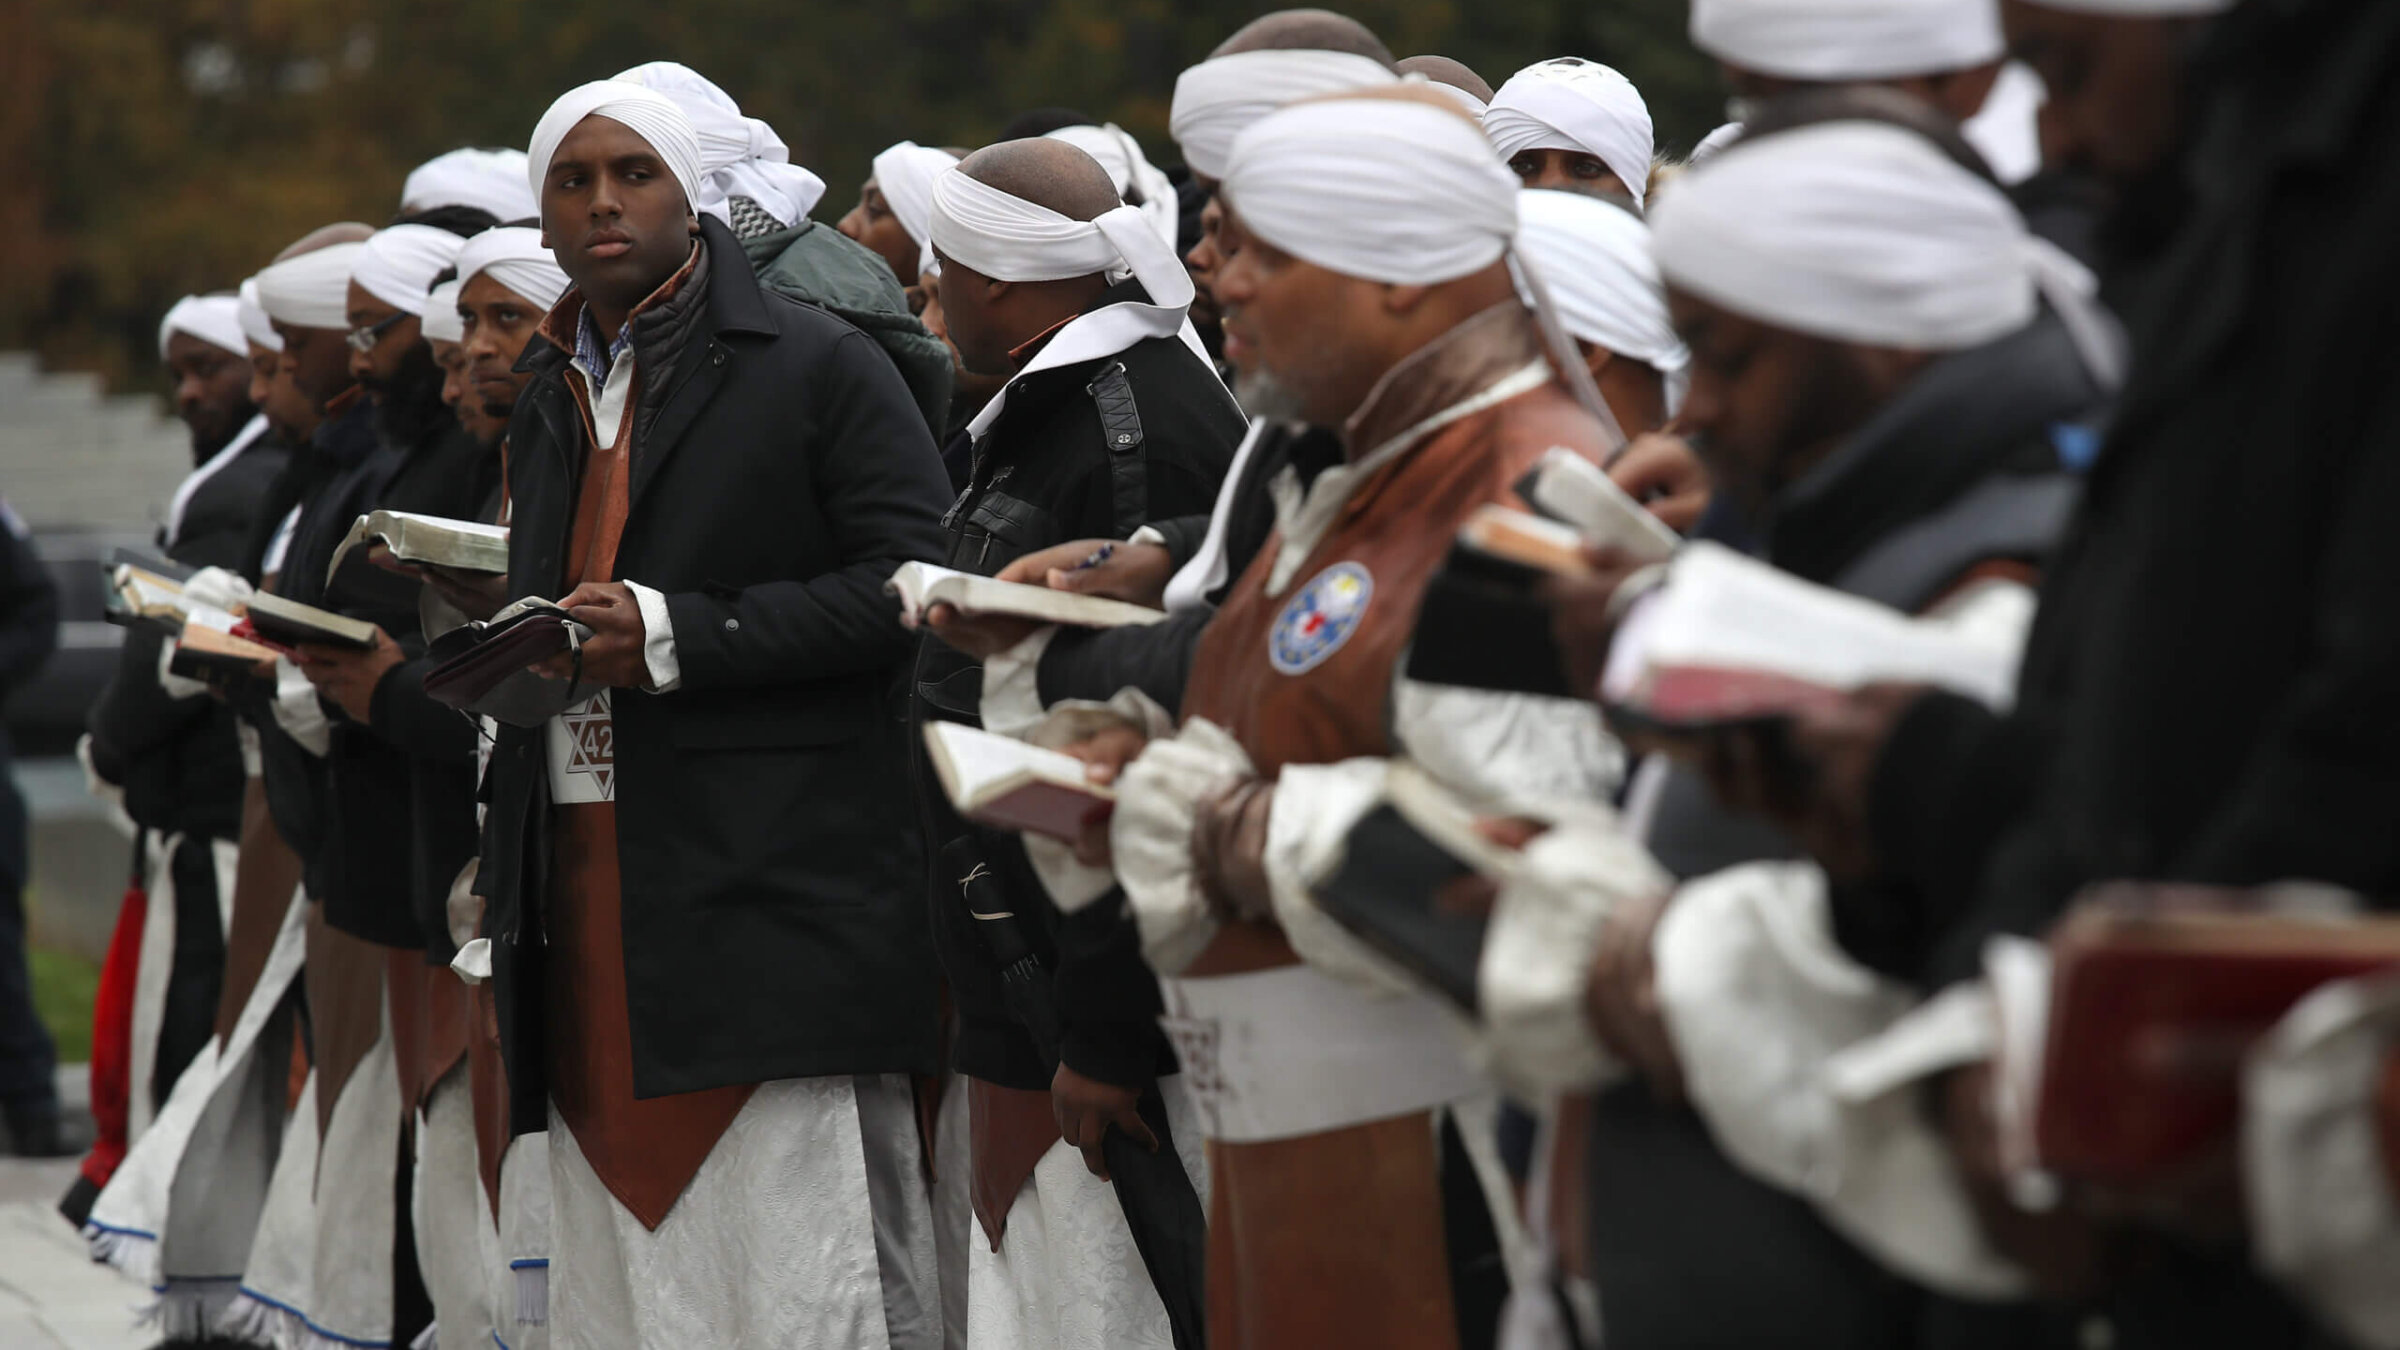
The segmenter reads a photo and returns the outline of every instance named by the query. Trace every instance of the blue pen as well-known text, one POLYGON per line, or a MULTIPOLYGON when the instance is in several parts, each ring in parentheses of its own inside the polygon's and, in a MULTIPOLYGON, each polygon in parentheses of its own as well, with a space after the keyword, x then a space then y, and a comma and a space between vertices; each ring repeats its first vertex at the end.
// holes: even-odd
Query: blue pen
POLYGON ((1111 543, 1102 546, 1080 562, 1073 570, 1079 571, 1093 568, 1103 563, 1113 556, 1115 545, 1111 543))

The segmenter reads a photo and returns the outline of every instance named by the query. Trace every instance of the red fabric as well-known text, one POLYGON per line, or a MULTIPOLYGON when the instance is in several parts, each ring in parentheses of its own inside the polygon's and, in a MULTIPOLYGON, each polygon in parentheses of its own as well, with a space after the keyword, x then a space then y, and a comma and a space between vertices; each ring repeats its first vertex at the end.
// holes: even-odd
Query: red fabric
POLYGON ((147 906, 146 891, 137 883, 128 886, 100 977, 94 1009, 90 1080, 91 1109, 98 1133, 93 1147, 81 1165, 82 1176, 104 1188, 127 1153, 131 1083, 131 1019, 147 906))

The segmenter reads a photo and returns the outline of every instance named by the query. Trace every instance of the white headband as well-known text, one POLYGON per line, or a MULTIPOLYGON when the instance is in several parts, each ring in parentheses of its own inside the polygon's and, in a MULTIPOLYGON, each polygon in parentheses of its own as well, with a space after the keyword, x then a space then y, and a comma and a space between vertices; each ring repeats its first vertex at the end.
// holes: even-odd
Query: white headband
POLYGON ((2037 293, 2060 310, 2098 381, 2113 384, 2118 363, 2091 301, 2091 275, 2028 233, 2020 214, 1996 186, 1952 161, 1921 134, 1884 123, 1846 120, 1743 141, 1683 176, 1650 217, 1654 251, 1667 283, 1746 317, 1820 338, 1934 352, 1980 346, 2026 325, 2037 313, 2037 293))
POLYGON ((1570 57, 1538 63, 1518 72, 1496 92, 1483 119, 1483 128, 1503 163, 1528 149, 1559 149, 1591 153, 1624 183, 1637 206, 1644 201, 1654 146, 1652 120, 1641 94, 1622 74, 1604 65, 1570 57))
POLYGON ((675 102, 655 90, 619 81, 595 81, 569 91, 554 102, 538 122, 528 147, 528 181, 538 202, 555 151, 569 133, 589 116, 602 116, 626 125, 644 139, 682 187, 688 208, 698 211, 701 151, 691 122, 675 102))
POLYGON ((166 360, 169 337, 176 331, 240 356, 247 356, 246 338, 240 322, 239 301, 235 295, 219 293, 205 296, 187 295, 176 302, 162 318, 158 335, 161 361, 166 360))
POLYGON ((461 148, 433 158, 410 173, 404 183, 401 205, 402 213, 414 213, 446 206, 462 206, 485 210, 500 224, 537 215, 538 206, 528 187, 527 157, 521 150, 461 148))
POLYGON ((1239 136, 1223 179, 1223 196, 1249 231, 1284 253, 1344 275, 1393 284, 1437 284, 1474 273, 1500 259, 1516 231, 1518 184, 1471 121, 1442 107, 1385 99, 1343 99, 1299 104, 1268 115, 1239 136))
POLYGON ((1693 44, 1712 57, 1746 72, 1783 79, 1820 82, 1867 81, 1935 74, 1979 66, 2000 59, 2005 47, 1996 0, 1845 0, 1841 3, 1795 3, 1791 0, 1692 0, 1689 32, 1693 44))
POLYGON ((1572 336, 1659 371, 1665 379, 1669 415, 1680 407, 1690 356, 1670 322, 1657 266, 1650 252, 1649 229, 1630 212, 1610 202, 1566 191, 1525 191, 1518 198, 1519 227, 1515 243, 1517 254, 1544 281, 1561 322, 1572 336))
MULTIPOLYGON (((890 210, 908 236, 930 254, 934 184, 938 178, 953 169, 959 160, 945 151, 921 146, 912 141, 902 141, 888 148, 873 158, 871 172, 890 210)), ((916 278, 907 278, 905 284, 913 284, 916 278)))
POLYGON ((349 329, 347 297, 353 262, 365 245, 348 241, 324 247, 270 265, 256 276, 259 303, 272 320, 294 327, 334 330, 349 329))
POLYGON ((258 282, 256 276, 243 280, 238 295, 238 319, 247 343, 275 352, 282 352, 284 344, 282 338, 274 329, 270 320, 260 301, 258 282))
POLYGON ((1161 240, 1137 207, 1121 206, 1085 223, 985 184, 953 166, 934 181, 931 242, 946 257, 993 280, 1034 282, 1104 274, 1114 277, 1130 273, 1161 309, 1184 310, 1195 296, 1189 275, 1170 244, 1161 240))
POLYGON ((743 115, 738 104, 723 89, 680 62, 660 61, 637 66, 615 76, 616 80, 652 89, 671 99, 690 120, 699 148, 699 185, 695 208, 732 225, 728 197, 745 196, 787 228, 805 218, 825 192, 825 182, 806 168, 790 163, 789 147, 767 122, 743 115))
POLYGON ((541 243, 541 230, 528 227, 503 227, 484 232, 468 240, 455 259, 461 285, 485 274, 544 313, 555 307, 572 282, 557 265, 552 250, 541 243))
POLYGON ((441 283, 430 291, 420 323, 420 334, 429 341, 459 343, 464 341, 463 319, 458 308, 462 281, 455 279, 441 283))
POLYGON ((1045 137, 1075 146, 1091 156, 1108 173, 1120 197, 1139 193, 1139 208, 1152 227, 1172 249, 1177 241, 1180 216, 1179 202, 1174 184, 1149 161, 1137 142, 1114 123, 1103 125, 1076 125, 1052 131, 1045 137))
POLYGON ((1398 76, 1381 62, 1353 53, 1319 50, 1263 50, 1212 58, 1183 71, 1176 82, 1170 113, 1170 132, 1193 173, 1221 181, 1227 173, 1236 137, 1267 114, 1300 98, 1398 82, 1398 76))
POLYGON ((2028 0, 2044 8, 2064 11, 2125 18, 2168 18, 2212 15, 2231 9, 2238 0, 2028 0))
POLYGON ((1465 89, 1439 81, 1427 80, 1427 84, 1431 89, 1452 99, 1466 113, 1480 122, 1490 105, 1483 99, 1465 89))
POLYGON ((354 261, 351 279, 376 298, 410 314, 422 315, 434 277, 455 262, 465 241, 464 237, 437 227, 410 224, 390 227, 369 237, 354 261))

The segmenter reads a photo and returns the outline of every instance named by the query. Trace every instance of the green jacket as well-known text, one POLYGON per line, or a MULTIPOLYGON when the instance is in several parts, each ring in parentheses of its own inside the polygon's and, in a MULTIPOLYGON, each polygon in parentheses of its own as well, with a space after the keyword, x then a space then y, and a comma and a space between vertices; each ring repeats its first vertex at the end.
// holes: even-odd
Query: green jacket
POLYGON ((902 288, 882 258, 835 230, 808 219, 790 229, 743 239, 742 245, 761 285, 825 309, 866 333, 880 345, 902 376, 938 444, 947 429, 953 373, 952 357, 946 345, 927 331, 912 314, 902 288))

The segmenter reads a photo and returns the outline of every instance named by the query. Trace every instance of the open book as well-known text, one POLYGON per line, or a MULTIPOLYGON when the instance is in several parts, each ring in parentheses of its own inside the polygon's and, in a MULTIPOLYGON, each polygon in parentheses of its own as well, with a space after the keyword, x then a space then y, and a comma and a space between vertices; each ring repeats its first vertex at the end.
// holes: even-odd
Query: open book
POLYGON ((925 738, 933 767, 952 805, 967 819, 996 828, 1034 832, 1072 843, 1085 825, 1106 817, 1113 809, 1116 794, 1111 787, 1088 782, 1085 763, 1065 754, 957 723, 934 721, 925 725, 925 738))
POLYGON ((885 589, 901 598, 903 622, 915 627, 926 609, 937 603, 947 603, 970 615, 995 614, 1037 620, 1044 623, 1087 628, 1107 628, 1159 622, 1167 617, 1164 611, 1115 600, 982 577, 922 562, 910 562, 898 567, 885 589))
POLYGON ((360 517, 334 553, 328 571, 329 584, 352 552, 374 542, 383 542, 400 562, 481 574, 506 574, 509 563, 509 532, 506 527, 407 512, 378 510, 360 517))
POLYGON ((2000 708, 2010 702, 2019 652, 2017 644, 1910 617, 1886 606, 1819 586, 1714 544, 1701 542, 1680 551, 1664 586, 1637 604, 1615 632, 1601 684, 1602 701, 1627 719, 1663 728, 1690 728, 1786 716, 1832 702, 1870 682, 1891 681, 1936 685, 2000 708))
POLYGON ((251 628, 261 640, 287 649, 304 643, 364 650, 374 647, 375 625, 262 591, 253 594, 245 603, 245 613, 251 628))
POLYGON ((1589 544, 1619 549, 1644 562, 1665 561, 1683 541, 1679 535, 1616 484, 1597 464, 1564 448, 1553 447, 1517 489, 1537 512, 1569 525, 1589 544))
POLYGON ((182 582, 131 563, 120 563, 110 568, 104 600, 104 617, 110 622, 129 627, 149 625, 170 636, 180 633, 189 605, 182 582))

